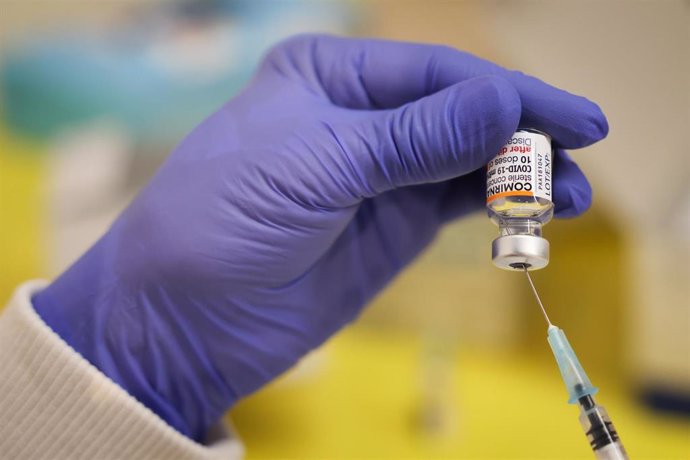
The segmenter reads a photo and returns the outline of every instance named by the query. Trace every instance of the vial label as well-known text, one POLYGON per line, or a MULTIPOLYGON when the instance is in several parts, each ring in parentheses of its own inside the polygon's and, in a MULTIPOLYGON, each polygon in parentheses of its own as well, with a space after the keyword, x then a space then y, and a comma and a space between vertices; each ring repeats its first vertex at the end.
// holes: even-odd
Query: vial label
POLYGON ((552 161, 550 140, 546 135, 522 130, 515 133, 505 146, 500 150, 497 156, 487 164, 487 204, 498 198, 516 196, 537 197, 552 201, 552 161))

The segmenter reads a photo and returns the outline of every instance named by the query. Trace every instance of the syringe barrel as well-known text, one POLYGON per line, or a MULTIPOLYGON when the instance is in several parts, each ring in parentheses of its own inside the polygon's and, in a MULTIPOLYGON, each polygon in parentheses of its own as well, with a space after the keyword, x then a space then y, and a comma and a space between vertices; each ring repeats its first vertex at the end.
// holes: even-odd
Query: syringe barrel
POLYGON ((580 418, 580 422, 586 434, 597 459, 600 460, 628 460, 627 454, 621 443, 618 435, 605 409, 601 406, 594 404, 591 397, 586 397, 580 399, 580 405, 581 411, 580 418))
POLYGON ((615 442, 608 445, 598 450, 594 451, 596 460, 600 460, 630 460, 629 459, 625 450, 620 442, 615 442))

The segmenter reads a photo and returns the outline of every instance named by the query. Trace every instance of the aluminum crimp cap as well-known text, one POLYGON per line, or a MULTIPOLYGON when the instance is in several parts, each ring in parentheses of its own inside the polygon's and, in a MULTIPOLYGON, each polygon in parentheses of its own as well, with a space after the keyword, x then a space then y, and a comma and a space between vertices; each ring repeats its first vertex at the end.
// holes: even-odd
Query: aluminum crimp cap
POLYGON ((497 267, 508 270, 522 269, 526 265, 529 271, 545 268, 549 261, 549 242, 545 239, 538 236, 520 234, 522 235, 506 235, 495 239, 492 244, 492 258, 493 262, 497 267))

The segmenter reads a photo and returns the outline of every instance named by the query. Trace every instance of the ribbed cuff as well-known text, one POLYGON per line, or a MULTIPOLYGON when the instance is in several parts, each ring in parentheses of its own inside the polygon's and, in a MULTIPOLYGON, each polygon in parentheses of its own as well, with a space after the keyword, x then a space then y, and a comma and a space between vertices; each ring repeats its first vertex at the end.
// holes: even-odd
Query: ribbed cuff
POLYGON ((32 294, 46 286, 44 281, 33 281, 20 286, 0 317, 0 451, 2 458, 15 459, 111 459, 240 459, 243 453, 242 445, 223 429, 213 429, 211 445, 203 446, 180 434, 108 378, 71 348, 41 320, 31 305, 32 294))

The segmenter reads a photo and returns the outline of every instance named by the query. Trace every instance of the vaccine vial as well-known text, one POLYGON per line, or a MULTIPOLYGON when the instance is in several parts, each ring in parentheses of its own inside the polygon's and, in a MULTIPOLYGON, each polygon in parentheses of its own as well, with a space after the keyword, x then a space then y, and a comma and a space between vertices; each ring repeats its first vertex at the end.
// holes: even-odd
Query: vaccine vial
POLYGON ((549 242, 542 237, 542 227, 552 219, 554 206, 552 199, 552 171, 553 153, 550 136, 534 129, 519 129, 499 152, 496 157, 489 162, 487 168, 487 208, 490 219, 498 226, 500 235, 492 244, 492 260, 495 265, 504 269, 534 270, 544 268, 549 263, 549 242))

